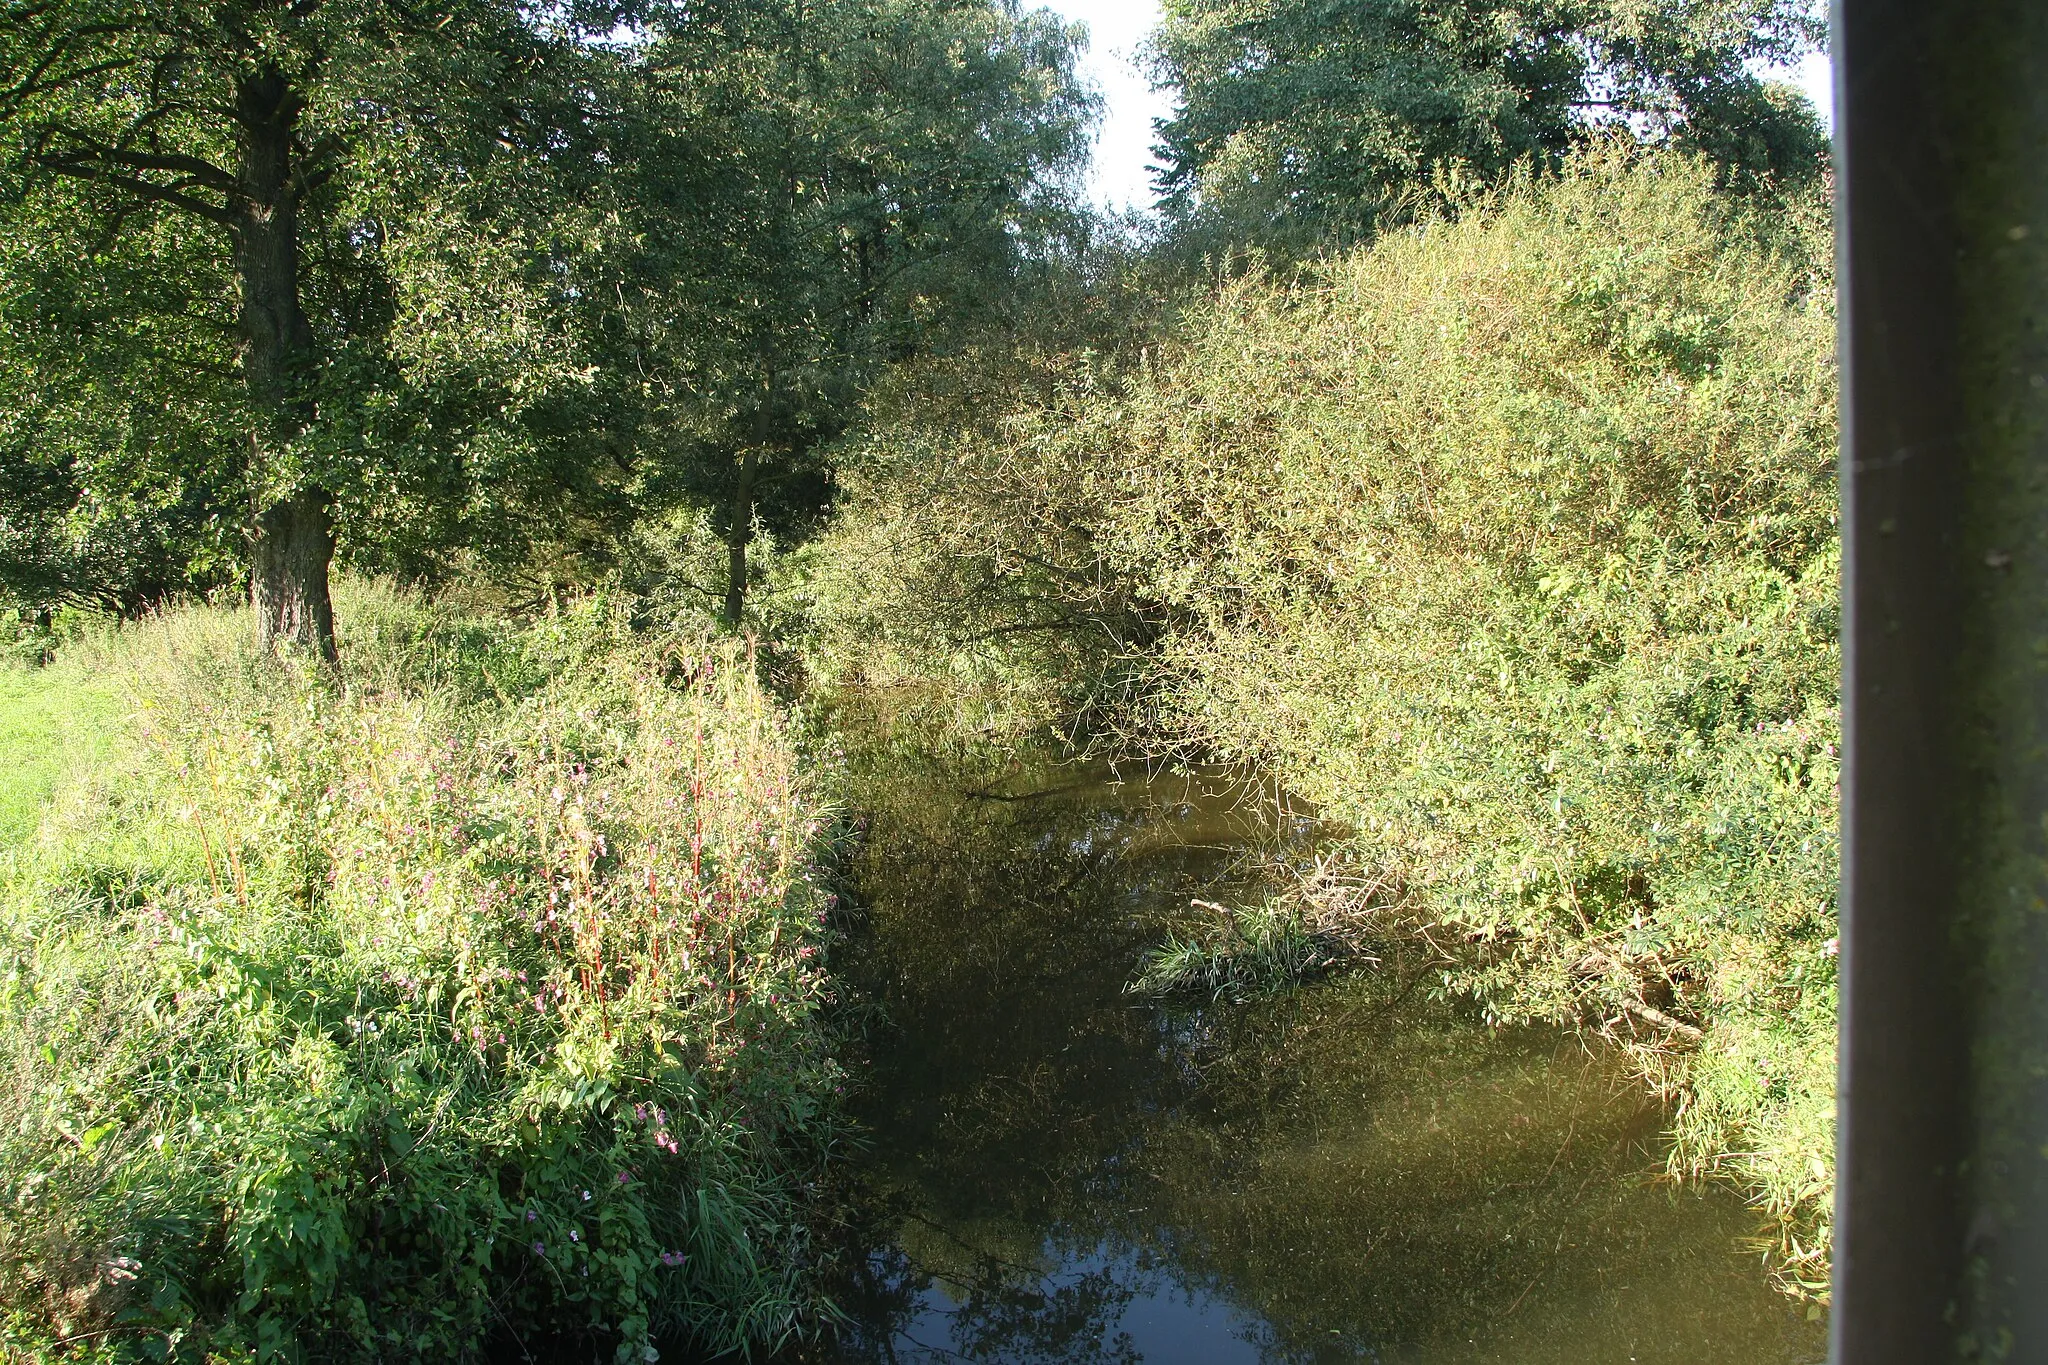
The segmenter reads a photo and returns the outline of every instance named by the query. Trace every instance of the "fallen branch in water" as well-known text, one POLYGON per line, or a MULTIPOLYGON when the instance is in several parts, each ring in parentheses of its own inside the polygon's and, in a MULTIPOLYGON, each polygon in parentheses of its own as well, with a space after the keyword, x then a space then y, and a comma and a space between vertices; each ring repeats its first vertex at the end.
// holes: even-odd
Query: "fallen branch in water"
POLYGON ((1653 1025, 1697 1043, 1705 1036, 1700 1029, 1677 1019, 1652 1006, 1625 996, 1620 1002, 1621 1008, 1628 1013, 1653 1025))
MULTIPOLYGON (((1647 1023, 1694 1043, 1702 1042, 1704 1035, 1702 1030, 1632 996, 1624 994, 1617 1003, 1623 1011, 1647 1023)), ((1638 973, 1630 963, 1596 947, 1588 946, 1581 962, 1582 969, 1588 965, 1605 965, 1620 973, 1633 984, 1638 981, 1638 973)))

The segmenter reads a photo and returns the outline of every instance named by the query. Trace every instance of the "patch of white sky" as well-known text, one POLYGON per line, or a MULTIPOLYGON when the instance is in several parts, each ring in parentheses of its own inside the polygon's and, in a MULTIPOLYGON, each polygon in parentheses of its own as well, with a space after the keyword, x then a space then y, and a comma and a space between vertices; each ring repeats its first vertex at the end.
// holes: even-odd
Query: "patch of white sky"
POLYGON ((1142 46, 1162 17, 1158 0, 1051 0, 1045 6, 1069 21, 1087 24, 1090 44, 1081 61, 1084 75, 1102 95, 1105 107, 1088 176, 1089 196, 1098 207, 1114 212, 1128 208, 1149 209, 1154 202, 1153 165, 1154 121, 1170 117, 1173 108, 1166 92, 1154 90, 1142 64, 1142 46))
MULTIPOLYGON (((1143 64, 1142 47, 1162 16, 1159 0, 1050 0, 1044 5, 1070 22, 1086 24, 1090 42, 1081 62, 1084 74, 1104 98, 1104 112, 1087 178, 1089 197, 1098 207, 1112 212, 1151 209, 1153 201, 1155 122, 1172 116, 1172 102, 1167 92, 1154 90, 1143 64)), ((1832 127, 1832 67, 1826 53, 1814 53, 1792 68, 1766 74, 1796 84, 1814 103, 1825 123, 1832 127)))

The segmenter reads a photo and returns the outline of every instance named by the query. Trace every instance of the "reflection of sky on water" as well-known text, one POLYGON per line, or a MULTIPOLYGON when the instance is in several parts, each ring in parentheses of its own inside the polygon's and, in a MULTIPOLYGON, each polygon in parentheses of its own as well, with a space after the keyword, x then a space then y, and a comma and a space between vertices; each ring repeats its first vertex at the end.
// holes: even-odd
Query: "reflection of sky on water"
POLYGON ((1141 952, 1187 914, 1191 895, 1227 900, 1255 889, 1232 878, 1231 850, 1281 824, 1298 844, 1312 829, 1263 798, 1174 778, 1114 785, 1012 770, 998 782, 896 768, 871 774, 872 825, 855 870, 868 917, 843 967, 887 1013, 864 1106, 872 1143, 849 1195, 838 1337, 799 1354, 818 1363, 979 1361, 991 1365, 1378 1361, 1384 1365, 1803 1365, 1822 1355, 1821 1331, 1768 1289, 1740 1242, 1756 1221, 1730 1192, 1659 1183, 1661 1113, 1609 1058, 1552 1033, 1490 1033, 1428 997, 1432 977, 1389 954, 1388 970, 1239 1004, 1143 1002, 1123 993, 1141 952))
POLYGON ((870 1263, 874 1274, 898 1273, 923 1284, 910 1295, 911 1313, 895 1328, 894 1357, 901 1362, 983 1361, 1074 1362, 1202 1361, 1220 1365, 1254 1365, 1265 1358, 1260 1341, 1264 1325, 1208 1294, 1182 1286, 1168 1269, 1127 1248, 1117 1252, 1105 1246, 1061 1255, 1048 1246, 1045 1257, 1055 1266, 1026 1287, 930 1279, 888 1252, 878 1252, 870 1263))

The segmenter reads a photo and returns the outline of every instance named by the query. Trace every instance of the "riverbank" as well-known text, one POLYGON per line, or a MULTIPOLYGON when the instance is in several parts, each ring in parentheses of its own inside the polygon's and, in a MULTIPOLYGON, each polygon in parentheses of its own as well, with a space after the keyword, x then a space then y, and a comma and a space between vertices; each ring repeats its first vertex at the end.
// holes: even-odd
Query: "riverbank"
MULTIPOLYGON (((965 732, 1068 737, 1120 758, 1244 762, 1270 774, 1349 830, 1341 861, 1378 923, 1431 945, 1445 990, 1500 1022, 1546 1022, 1614 1040, 1672 1106, 1673 1172, 1732 1179, 1765 1210, 1780 1280, 1795 1294, 1826 1297, 1833 1152, 1840 647, 1833 292, 1824 199, 1816 193, 1765 219, 1725 197, 1699 162, 1612 145, 1579 151, 1554 175, 1527 174, 1287 276, 1246 271, 1191 307, 1172 336, 1122 354, 1019 354, 1001 383, 966 370, 927 379, 867 435, 833 528, 805 559, 814 672, 932 697, 924 709, 965 732)), ((1184 942, 1158 976, 1222 981, 1229 965, 1184 942)), ((1301 945, 1251 924, 1285 960, 1301 945)))
POLYGON ((917 1358, 927 1337, 986 1360, 1154 1357, 1345 1359, 1398 1349, 1426 1361, 1577 1359, 1592 1341, 1650 1360, 1809 1361, 1818 1321, 1774 1294, 1746 1242, 1754 1216, 1727 1193, 1663 1180, 1671 1112, 1636 1082, 1625 1053, 1550 1029, 1493 1025, 1441 997, 1440 963, 1391 939, 1375 967, 1281 990, 1133 992, 1149 950, 1214 911, 1273 893, 1272 868, 1313 855, 1330 832, 1278 791, 1224 774, 1064 761, 1026 746, 972 743, 897 697, 817 695, 804 744, 738 643, 633 632, 601 602, 517 626, 352 582, 342 598, 350 648, 339 674, 255 665, 238 614, 194 607, 75 642, 45 671, 6 677, 9 808, 34 813, 4 856, 0 1073, 12 1122, 0 1131, 2 1345, 23 1359, 238 1359, 272 1346, 318 1361, 401 1345, 415 1359, 488 1351, 631 1357, 793 1343, 777 1359, 841 1362, 917 1358), (823 781, 860 811, 861 837, 834 842, 823 781), (830 915, 826 878, 857 891, 853 910, 830 915))
POLYGON ((5 810, 12 838, 0 864, 0 1204, 0 1349, 26 1359, 449 1358, 552 1343, 639 1361, 654 1343, 712 1350, 771 1343, 818 1316, 800 1207, 841 1132, 834 1039, 821 1020, 827 903, 821 858, 830 815, 742 647, 706 638, 635 635, 599 601, 517 627, 354 582, 340 596, 345 659, 336 673, 252 658, 243 612, 193 606, 86 636, 38 674, 7 676, 5 810), (71 764, 51 744, 100 735, 104 751, 71 764))

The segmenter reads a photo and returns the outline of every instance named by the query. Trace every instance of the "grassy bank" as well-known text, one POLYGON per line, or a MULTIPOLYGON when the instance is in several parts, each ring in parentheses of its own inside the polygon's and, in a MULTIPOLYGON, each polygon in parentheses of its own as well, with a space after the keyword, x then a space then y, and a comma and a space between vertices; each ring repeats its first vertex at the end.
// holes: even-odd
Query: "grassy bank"
POLYGON ((808 1314, 799 1194, 835 1138, 836 1069, 819 1016, 824 897, 817 887, 823 811, 743 653, 702 639, 633 637, 596 606, 522 627, 464 617, 358 583, 341 600, 345 661, 335 674, 252 659, 241 612, 190 607, 81 641, 41 673, 7 675, 7 743, 33 757, 60 728, 43 720, 98 688, 113 699, 103 761, 59 774, 17 760, 4 785, 15 833, 0 900, 0 1335, 10 1354, 29 1359, 449 1359, 578 1337, 639 1362, 655 1340, 721 1348, 776 1339, 808 1314))
MULTIPOLYGON (((1824 1292, 1832 1149, 1838 667, 1833 322, 1824 212, 1757 222, 1719 196, 1705 167, 1612 148, 1582 155, 1555 178, 1525 178, 1287 281, 1247 276, 1190 314, 1175 345, 1075 367, 1043 402, 967 411, 944 388, 872 442, 839 529, 815 553, 816 650, 918 676, 1041 725, 1059 707, 1092 713, 1100 743, 1255 762, 1349 829, 1346 875, 1371 891, 1371 912, 1436 946, 1444 991, 1474 999, 1491 1018, 1569 1021, 1619 1040, 1674 1103, 1674 1165, 1738 1179, 1770 1214, 1777 1269, 1800 1292, 1824 1292)), ((1223 969, 1181 954, 1205 982, 1223 969)))
POLYGON ((11 846, 31 835, 67 773, 94 755, 113 707, 105 691, 84 678, 72 677, 70 686, 55 687, 50 679, 31 669, 0 667, 0 848, 11 846))

